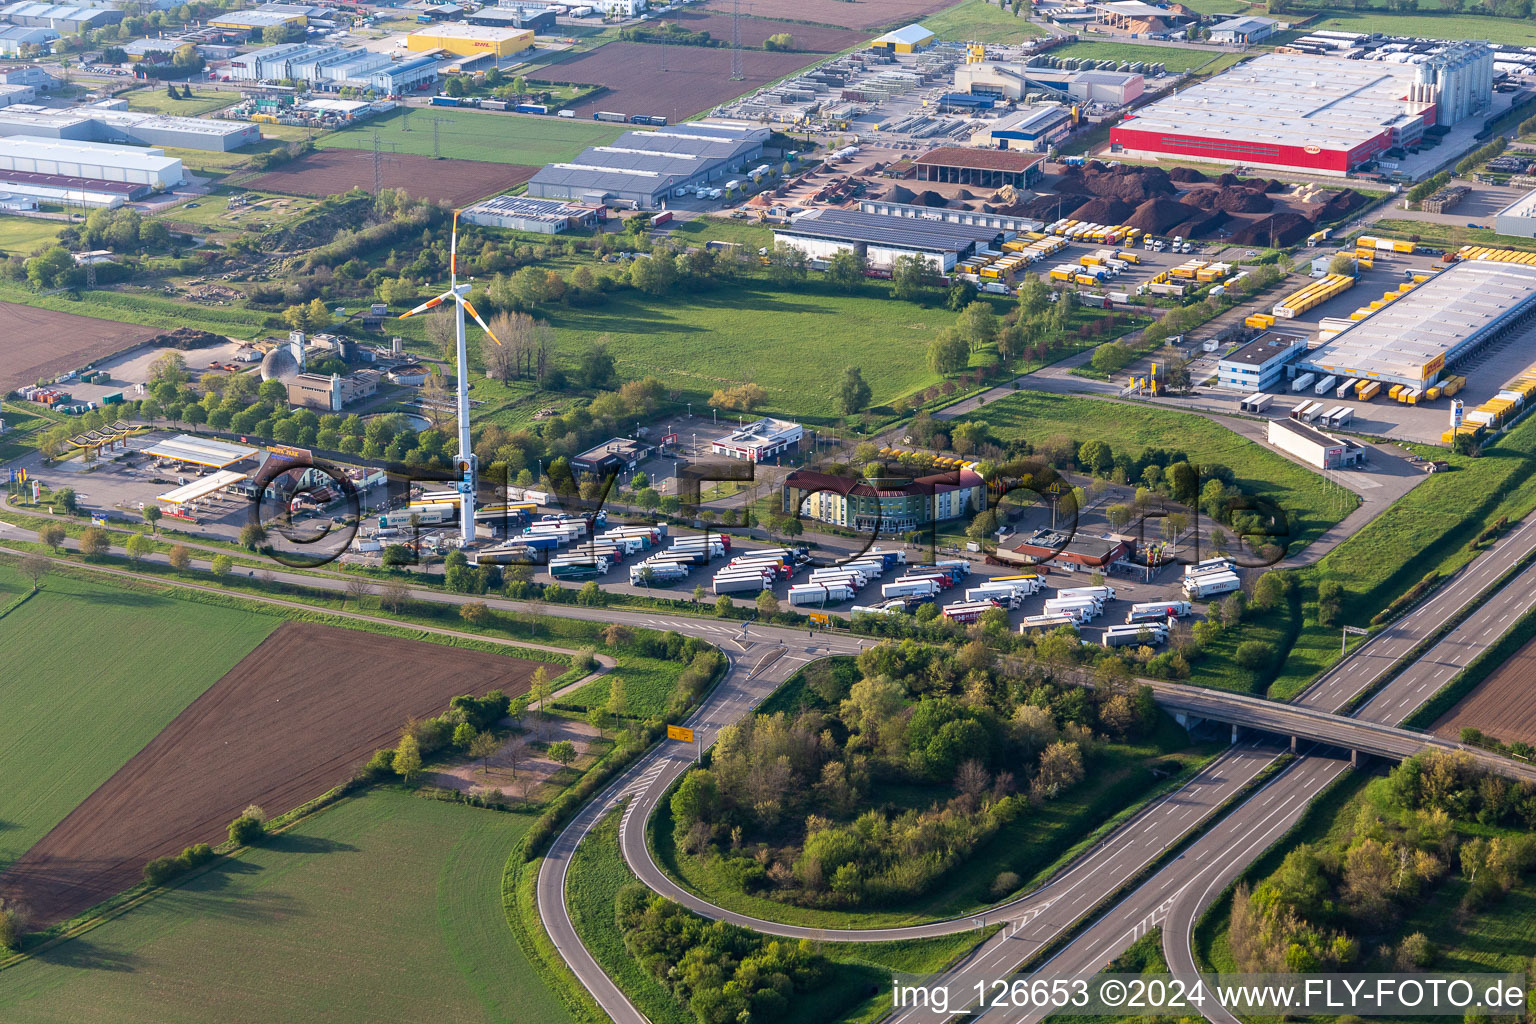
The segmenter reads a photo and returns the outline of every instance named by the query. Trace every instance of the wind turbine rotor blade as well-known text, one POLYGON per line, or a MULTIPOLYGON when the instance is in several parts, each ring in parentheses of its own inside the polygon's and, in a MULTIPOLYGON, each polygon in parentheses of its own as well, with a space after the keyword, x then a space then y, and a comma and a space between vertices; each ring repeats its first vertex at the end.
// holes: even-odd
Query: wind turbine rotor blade
POLYGON ((453 216, 450 250, 450 275, 456 275, 457 222, 460 211, 455 210, 453 216))
POLYGON ((405 313, 400 315, 399 319, 404 319, 437 306, 453 295, 453 293, 449 292, 440 295, 428 301, 405 313))
POLYGON ((467 299, 464 299, 463 305, 483 331, 500 347, 504 347, 496 336, 467 299))

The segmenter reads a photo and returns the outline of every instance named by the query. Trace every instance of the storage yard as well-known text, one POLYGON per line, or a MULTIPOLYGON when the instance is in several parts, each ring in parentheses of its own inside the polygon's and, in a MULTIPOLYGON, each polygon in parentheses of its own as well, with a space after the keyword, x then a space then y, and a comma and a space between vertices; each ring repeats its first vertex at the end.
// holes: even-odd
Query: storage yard
MULTIPOLYGON (((532 178, 536 167, 466 160, 433 161, 430 157, 399 153, 384 157, 380 177, 383 187, 402 189, 412 196, 461 206, 520 185, 532 178)), ((372 192, 375 184, 373 153, 361 150, 327 149, 312 153, 251 179, 247 184, 250 189, 321 198, 359 188, 372 192)))
MULTIPOLYGON (((287 623, 179 715, 138 754, 0 876, 0 894, 25 900, 39 928, 68 917, 139 881, 146 859, 177 853, 191 843, 220 841, 227 825, 247 804, 255 803, 275 812, 295 807, 346 780, 374 749, 394 743, 404 722, 440 711, 453 696, 499 688, 510 694, 524 693, 540 663, 474 650, 310 624, 287 623), (339 671, 361 663, 374 666, 369 672, 339 671)), ((551 678, 565 670, 563 665, 547 665, 551 678)))

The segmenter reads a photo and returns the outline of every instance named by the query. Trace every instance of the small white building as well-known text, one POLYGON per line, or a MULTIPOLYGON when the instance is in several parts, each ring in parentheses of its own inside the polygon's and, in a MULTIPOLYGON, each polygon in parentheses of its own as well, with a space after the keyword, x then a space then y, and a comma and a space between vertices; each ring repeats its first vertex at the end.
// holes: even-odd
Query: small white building
POLYGON ((1364 462, 1366 448, 1346 438, 1335 437, 1302 423, 1288 419, 1270 419, 1267 428, 1267 439, 1271 445, 1298 458, 1310 465, 1323 469, 1340 469, 1364 462))
POLYGON ((1253 45, 1266 39, 1278 31, 1279 24, 1275 19, 1253 16, 1242 16, 1218 23, 1209 29, 1210 41, 1226 45, 1253 45))
POLYGON ((782 453, 798 447, 804 435, 804 429, 800 424, 767 417, 745 425, 713 442, 711 448, 714 455, 757 463, 764 462, 782 453))

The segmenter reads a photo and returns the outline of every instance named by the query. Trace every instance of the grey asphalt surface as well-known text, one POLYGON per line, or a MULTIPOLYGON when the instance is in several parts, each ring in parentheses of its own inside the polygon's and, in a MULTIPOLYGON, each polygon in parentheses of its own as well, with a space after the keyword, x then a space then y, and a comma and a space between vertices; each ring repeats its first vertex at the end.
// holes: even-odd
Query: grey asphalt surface
MULTIPOLYGON (((1008 925, 950 974, 1004 976, 1091 912, 1242 791, 1281 751, 1277 742, 1241 743, 1217 758, 1187 786, 1158 800, 1083 856, 1048 886, 988 915, 897 930, 873 928, 862 934, 817 930, 804 937, 870 939, 947 933, 1002 920, 1008 925)), ((1315 794, 1342 770, 1342 762, 1310 756, 1285 773, 1284 801, 1277 805, 1265 795, 1276 791, 1272 782, 1051 961, 1052 975, 1063 974, 1071 958, 1084 955, 1091 966, 1107 959, 1190 897, 1197 904, 1221 890, 1223 872, 1235 874, 1287 830, 1315 794)), ((539 874, 540 913, 562 956, 615 1020, 643 1020, 580 944, 564 908, 564 879, 569 857, 584 836, 621 797, 635 797, 624 830, 626 859, 642 878, 657 885, 640 827, 666 788, 690 764, 692 751, 669 742, 628 770, 562 832, 539 874)), ((857 653, 858 640, 834 634, 807 637, 794 630, 755 626, 742 638, 739 625, 699 618, 566 606, 540 606, 540 612, 680 631, 716 642, 734 658, 732 669, 692 719, 708 745, 723 726, 744 716, 802 664, 831 653, 857 653)), ((1333 711, 1381 678, 1403 654, 1480 595, 1506 569, 1536 548, 1536 530, 1522 524, 1423 606, 1357 650, 1301 698, 1310 707, 1333 711)), ((1476 614, 1361 710, 1361 722, 1400 721, 1403 701, 1426 697, 1495 636, 1493 631, 1533 603, 1536 577, 1534 568, 1476 614)), ((341 590, 346 579, 271 572, 278 581, 341 590)), ((476 598, 419 590, 413 596, 456 604, 476 598)), ((730 917, 691 896, 682 901, 709 917, 730 917)), ((526 603, 488 598, 490 606, 527 611, 526 603)), ((941 1020, 937 1015, 911 1011, 897 1020, 941 1020)), ((765 926, 776 934, 796 934, 783 926, 765 926)))
MULTIPOLYGON (((1045 977, 1090 977, 1152 927, 1163 927, 1163 951, 1172 973, 1192 983, 1197 972, 1191 943, 1194 924, 1231 881, 1295 825, 1313 799, 1348 768, 1348 761, 1324 751, 1303 756, 1215 825, 1186 851, 1126 897, 1033 973, 1045 977)), ((1524 522, 1433 598, 1353 653, 1299 697, 1298 703, 1317 710, 1336 711, 1386 676, 1396 662, 1446 622, 1472 606, 1501 575, 1536 548, 1536 528, 1524 522)), ((1535 565, 1519 574, 1368 700, 1352 717, 1360 721, 1385 724, 1400 723, 1526 612, 1536 606, 1536 569, 1535 565)), ((1041 1010, 1022 1013, 999 1010, 980 1017, 992 1022, 1034 1022, 1049 1015, 1041 1010)), ((1196 1009, 1216 1024, 1236 1024, 1232 1014, 1209 1001, 1196 1009)))
MULTIPOLYGON (((1193 970, 1187 930, 1226 884, 1291 828, 1315 796, 1349 766, 1346 760, 1313 753, 1301 758, 1232 811, 1173 860, 1123 898, 1046 963, 1036 968, 1032 976, 1052 978, 1090 977, 1150 928, 1162 925, 1171 968, 1186 973, 1193 970)), ((1508 570, 1536 550, 1536 527, 1523 522, 1412 612, 1353 651, 1297 699, 1298 706, 1336 713, 1356 696, 1381 682, 1412 649, 1478 600, 1508 570)), ((1105 841, 1120 852, 1097 874, 1094 899, 1082 910, 1054 907, 999 933, 935 981, 950 987, 954 1007, 966 1008, 976 979, 1003 979, 1088 916, 1108 895, 1117 892, 1182 839, 1193 825, 1174 829, 1150 821, 1142 826, 1152 848, 1137 852, 1134 820, 1105 841)), ((1403 701, 1422 702, 1454 675, 1449 652, 1468 659, 1495 638, 1489 630, 1501 621, 1513 622, 1519 608, 1535 605, 1536 567, 1525 571, 1369 701, 1358 716, 1364 721, 1404 720, 1403 701)), ((1194 791, 1210 799, 1196 826, 1238 795, 1284 751, 1276 741, 1241 743, 1217 759, 1173 797, 1194 791)), ((979 1017, 998 1024, 1042 1020, 1049 1011, 998 1007, 979 1017)), ((902 1024, 937 1024, 953 1016, 915 1007, 886 1017, 902 1024)))

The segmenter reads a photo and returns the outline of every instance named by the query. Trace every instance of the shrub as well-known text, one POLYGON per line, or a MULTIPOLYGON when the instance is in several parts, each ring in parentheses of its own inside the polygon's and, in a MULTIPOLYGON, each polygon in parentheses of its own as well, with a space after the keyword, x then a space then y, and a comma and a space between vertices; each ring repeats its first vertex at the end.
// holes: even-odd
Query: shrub
POLYGON ((145 881, 152 885, 157 886, 161 885, 179 873, 180 869, 176 861, 168 857, 160 857, 151 860, 146 863, 143 870, 145 881))
POLYGON ((1005 871, 998 874, 991 886, 991 893, 994 899, 1001 899, 1016 890, 1022 882, 1019 875, 1011 871, 1005 871))
POLYGON ((19 949, 21 937, 25 929, 25 920, 20 907, 10 906, 0 903, 0 949, 15 950, 19 949))
POLYGON ((199 843, 185 848, 176 860, 179 870, 187 871, 201 866, 211 861, 215 855, 210 845, 203 843, 199 843))
POLYGON ((228 830, 228 839, 238 846, 251 845, 261 840, 265 833, 265 827, 261 820, 243 815, 230 823, 228 830))
POLYGON ((1271 644, 1261 641, 1246 641, 1239 644, 1235 653, 1236 661, 1241 667, 1252 670, 1257 670, 1270 663, 1274 655, 1274 650, 1271 644))

